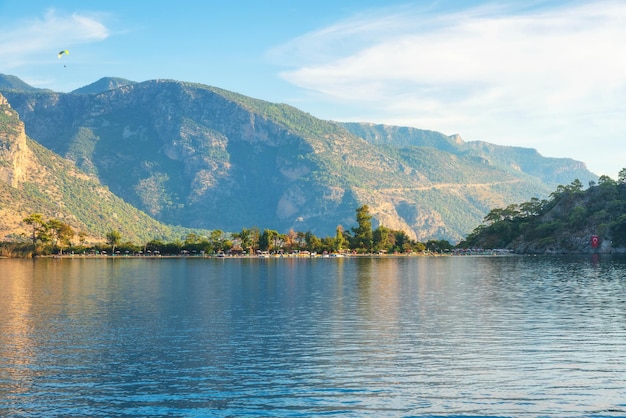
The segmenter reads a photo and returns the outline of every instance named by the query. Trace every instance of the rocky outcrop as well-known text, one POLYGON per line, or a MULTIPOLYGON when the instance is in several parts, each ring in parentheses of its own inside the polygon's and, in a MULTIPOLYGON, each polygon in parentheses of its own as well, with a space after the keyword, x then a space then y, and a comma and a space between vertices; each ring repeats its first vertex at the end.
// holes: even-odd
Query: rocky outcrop
POLYGON ((23 124, 19 120, 15 111, 10 106, 5 97, 0 94, 0 121, 5 129, 0 129, 0 180, 14 188, 18 188, 23 181, 29 169, 32 165, 32 155, 26 143, 26 137, 23 124))
POLYGON ((594 232, 588 231, 578 233, 558 233, 553 236, 538 240, 526 242, 522 239, 516 240, 506 248, 518 254, 626 254, 626 247, 618 246, 613 246, 613 242, 610 238, 602 237, 598 237, 598 247, 592 246, 592 239, 597 236, 594 232))

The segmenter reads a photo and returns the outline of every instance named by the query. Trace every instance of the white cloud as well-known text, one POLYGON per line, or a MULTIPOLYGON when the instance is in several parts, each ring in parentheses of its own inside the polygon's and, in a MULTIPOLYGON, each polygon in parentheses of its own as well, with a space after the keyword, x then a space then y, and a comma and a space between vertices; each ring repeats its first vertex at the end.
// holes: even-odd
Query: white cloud
POLYGON ((13 22, 10 27, 5 26, 0 33, 0 67, 11 69, 29 65, 52 57, 56 58, 56 53, 61 49, 66 49, 76 45, 104 40, 110 35, 106 26, 101 22, 97 16, 89 16, 85 14, 74 13, 70 14, 62 14, 51 9, 41 18, 24 20, 13 22))
POLYGON ((545 155, 571 157, 587 162, 592 170, 615 177, 620 165, 606 168, 597 145, 602 141, 612 155, 624 150, 616 164, 626 165, 626 145, 622 145, 626 130, 626 120, 623 109, 626 95, 626 3, 606 1, 521 11, 499 7, 484 7, 449 13, 434 14, 430 11, 380 12, 376 15, 362 16, 300 37, 276 50, 293 69, 281 73, 284 79, 331 102, 344 104, 343 117, 406 125, 460 134, 467 140, 479 139, 496 143, 535 147, 545 155))

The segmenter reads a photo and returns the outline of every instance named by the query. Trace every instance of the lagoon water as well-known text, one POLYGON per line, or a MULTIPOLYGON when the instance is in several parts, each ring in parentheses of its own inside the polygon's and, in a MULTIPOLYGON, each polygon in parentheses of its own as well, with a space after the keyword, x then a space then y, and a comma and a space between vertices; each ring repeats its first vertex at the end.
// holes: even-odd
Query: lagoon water
POLYGON ((99 259, 79 256, 71 259, 0 260, 0 416, 213 416, 217 417, 296 416, 396 417, 433 415, 568 416, 626 416, 626 258, 584 256, 572 257, 419 257, 283 259, 123 258, 99 259))

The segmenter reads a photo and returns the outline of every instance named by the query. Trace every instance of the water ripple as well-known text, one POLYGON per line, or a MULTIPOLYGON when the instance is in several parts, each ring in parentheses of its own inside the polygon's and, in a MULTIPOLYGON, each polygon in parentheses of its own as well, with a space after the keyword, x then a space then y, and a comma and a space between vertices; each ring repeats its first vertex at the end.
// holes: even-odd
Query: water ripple
POLYGON ((626 416, 626 263, 620 258, 514 257, 441 257, 419 258, 305 260, 162 260, 156 263, 137 260, 74 260, 0 261, 0 416, 295 416, 594 416, 626 416))

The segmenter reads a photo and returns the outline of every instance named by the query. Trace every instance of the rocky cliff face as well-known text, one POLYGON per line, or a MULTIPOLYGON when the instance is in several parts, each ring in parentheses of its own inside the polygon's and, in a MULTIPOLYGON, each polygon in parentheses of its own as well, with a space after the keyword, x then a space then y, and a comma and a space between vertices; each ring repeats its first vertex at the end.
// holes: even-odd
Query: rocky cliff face
POLYGON ((12 109, 4 96, 0 95, 0 121, 4 125, 4 129, 0 130, 0 181, 5 183, 14 188, 18 188, 25 178, 27 173, 33 169, 32 154, 26 144, 26 137, 23 124, 18 120, 16 112, 12 109))
POLYGON ((597 229, 590 229, 583 231, 579 231, 575 234, 564 233, 555 235, 554 240, 548 244, 537 240, 529 242, 518 241, 511 244, 508 249, 518 254, 626 254, 626 247, 617 245, 615 247, 610 239, 600 239, 598 247, 594 248, 591 244, 591 238, 597 233, 597 229))

